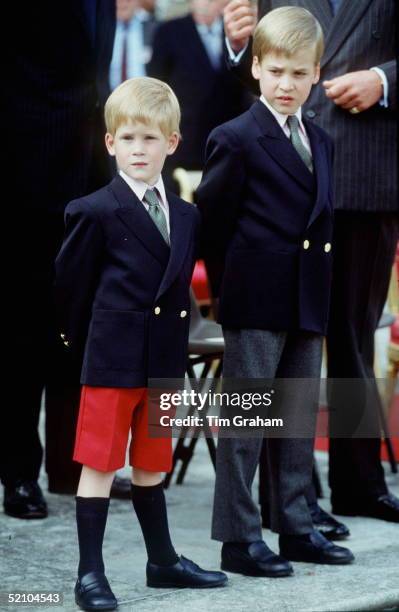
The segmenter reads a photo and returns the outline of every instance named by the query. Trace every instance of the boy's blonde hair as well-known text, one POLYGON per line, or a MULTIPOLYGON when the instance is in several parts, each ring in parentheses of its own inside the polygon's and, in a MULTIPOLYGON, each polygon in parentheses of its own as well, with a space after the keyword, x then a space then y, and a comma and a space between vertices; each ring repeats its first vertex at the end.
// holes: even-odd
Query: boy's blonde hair
POLYGON ((110 95, 105 104, 105 120, 107 132, 114 136, 119 126, 123 124, 137 121, 146 125, 156 125, 167 139, 174 131, 180 135, 179 127, 181 114, 178 100, 172 89, 165 82, 149 77, 136 77, 123 82, 110 95))
POLYGON ((267 53, 272 52, 290 57, 300 50, 314 48, 315 54, 315 64, 319 63, 324 50, 324 36, 319 22, 310 12, 303 8, 287 6, 270 11, 259 22, 254 32, 252 52, 253 56, 257 56, 259 63, 267 53))

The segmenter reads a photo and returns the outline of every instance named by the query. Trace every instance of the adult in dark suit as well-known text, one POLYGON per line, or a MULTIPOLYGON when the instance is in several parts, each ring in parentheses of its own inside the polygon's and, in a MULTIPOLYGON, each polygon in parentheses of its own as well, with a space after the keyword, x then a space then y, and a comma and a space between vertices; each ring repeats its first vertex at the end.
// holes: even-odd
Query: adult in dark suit
MULTIPOLYGON (((399 523, 399 500, 388 492, 380 459, 380 439, 377 409, 369 415, 368 438, 333 437, 341 434, 344 414, 351 414, 352 424, 346 425, 346 433, 354 431, 364 412, 364 389, 359 389, 362 381, 369 386, 369 396, 378 397, 373 370, 374 336, 384 305, 399 231, 397 191, 397 158, 395 113, 396 109, 395 13, 393 0, 297 0, 259 0, 259 17, 282 5, 300 5, 312 12, 320 21, 326 37, 326 48, 321 64, 321 84, 314 89, 305 107, 305 117, 323 127, 332 137, 335 145, 335 202, 334 261, 332 295, 327 343, 328 351, 328 374, 331 379, 357 378, 357 389, 348 396, 342 393, 341 384, 333 381, 329 400, 331 433, 329 463, 329 479, 333 512, 343 515, 365 515, 399 523)), ((254 12, 246 0, 233 0, 225 12, 225 26, 233 52, 237 53, 245 47, 255 24, 254 12)), ((238 71, 249 80, 249 50, 244 52, 238 71)))
POLYGON ((169 172, 178 166, 193 170, 203 170, 205 145, 210 131, 219 124, 241 113, 249 106, 251 99, 240 83, 230 72, 226 66, 223 57, 223 25, 221 17, 223 1, 193 0, 191 4, 192 13, 181 18, 171 20, 160 25, 155 34, 152 59, 148 67, 148 74, 167 82, 175 92, 179 100, 182 113, 181 129, 182 141, 175 155, 167 161, 167 168, 169 172))
POLYGON ((67 202, 105 184, 110 179, 110 168, 103 144, 103 105, 108 94, 108 76, 115 24, 115 2, 107 0, 72 0, 58 4, 55 16, 54 3, 46 0, 38 3, 28 3, 22 10, 15 5, 10 6, 11 23, 18 24, 18 34, 7 43, 9 54, 6 64, 7 98, 7 123, 10 127, 8 158, 10 183, 13 187, 13 200, 9 207, 12 227, 18 227, 18 245, 9 260, 9 325, 12 333, 7 355, 13 365, 13 372, 8 382, 15 393, 12 407, 5 412, 6 424, 2 427, 0 476, 5 489, 4 505, 6 513, 21 518, 44 518, 47 513, 45 500, 37 483, 43 455, 38 429, 42 391, 46 391, 46 468, 49 479, 49 490, 56 492, 74 492, 79 475, 79 468, 71 462, 79 391, 79 379, 76 366, 64 353, 64 348, 55 333, 52 293, 54 259, 62 242, 64 206, 67 202))

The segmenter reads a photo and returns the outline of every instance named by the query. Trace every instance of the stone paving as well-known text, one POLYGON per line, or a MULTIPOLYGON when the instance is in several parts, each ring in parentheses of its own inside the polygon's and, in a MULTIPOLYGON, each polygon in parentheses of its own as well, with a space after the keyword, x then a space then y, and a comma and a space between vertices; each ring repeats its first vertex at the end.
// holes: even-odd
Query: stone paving
MULTIPOLYGON (((168 612, 242 611, 317 612, 372 610, 399 610, 399 525, 364 518, 346 518, 352 534, 348 544, 356 555, 356 562, 350 566, 317 566, 299 563, 294 564, 295 576, 282 579, 251 578, 230 574, 228 587, 212 590, 184 590, 150 589, 145 586, 145 550, 138 524, 129 501, 112 500, 104 545, 104 554, 109 580, 120 603, 119 612, 148 612, 166 605, 168 612)), ((77 545, 74 520, 74 497, 48 494, 49 518, 43 521, 23 521, 0 514, 0 591, 55 591, 63 593, 63 606, 52 609, 69 611, 76 610, 73 597, 73 588, 77 563, 77 545)), ((200 440, 183 485, 172 484, 167 493, 171 530, 177 551, 194 560, 204 567, 218 569, 220 546, 209 539, 214 475, 204 441, 200 440)), ((36 610, 52 610, 49 606, 2 606, 0 611, 19 612, 23 609, 36 610)), ((327 463, 325 453, 318 453, 317 457, 325 492, 327 463)), ((391 490, 399 495, 399 477, 387 472, 387 477, 391 490)), ((273 549, 277 551, 277 536, 265 531, 264 538, 273 549)), ((322 500, 322 507, 329 508, 328 500, 322 500)), ((41 483, 45 491, 45 478, 41 483)))

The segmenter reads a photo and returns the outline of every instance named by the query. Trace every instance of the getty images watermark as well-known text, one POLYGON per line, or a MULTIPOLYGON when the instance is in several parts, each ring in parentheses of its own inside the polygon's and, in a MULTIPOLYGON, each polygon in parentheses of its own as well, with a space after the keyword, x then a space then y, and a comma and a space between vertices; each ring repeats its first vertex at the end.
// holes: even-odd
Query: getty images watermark
POLYGON ((230 416, 225 416, 228 408, 237 408, 245 412, 250 411, 254 408, 268 408, 272 406, 274 389, 262 393, 256 392, 218 392, 209 390, 205 392, 184 389, 178 392, 162 392, 159 397, 159 407, 162 412, 167 410, 168 414, 159 414, 159 424, 163 427, 202 427, 206 424, 211 428, 230 427, 284 427, 284 419, 262 416, 258 414, 252 416, 234 413, 230 416), (174 413, 177 408, 190 409, 191 413, 181 416, 170 414, 172 408, 174 413), (223 409, 224 416, 217 414, 209 414, 208 411, 213 408, 223 409))
MULTIPOLYGON (((254 437, 313 438, 316 432, 319 437, 348 438, 381 438, 381 415, 383 409, 379 389, 388 388, 388 380, 379 380, 378 389, 375 379, 272 379, 215 379, 205 378, 179 380, 163 379, 151 380, 148 387, 149 409, 149 437, 179 437, 182 432, 188 436, 213 436, 216 432, 219 437, 254 437)), ((398 427, 390 422, 391 435, 399 435, 398 427)))
POLYGON ((300 437, 309 437, 313 435, 315 410, 312 404, 310 391, 312 387, 308 380, 292 389, 292 384, 283 385, 277 380, 243 379, 224 379, 220 385, 216 380, 205 379, 187 379, 183 381, 151 381, 149 388, 149 437, 179 436, 183 431, 185 436, 213 436, 216 432, 219 437, 237 437, 290 436, 299 431, 296 423, 299 413, 301 425, 300 437), (300 404, 305 402, 310 411, 310 417, 300 404))

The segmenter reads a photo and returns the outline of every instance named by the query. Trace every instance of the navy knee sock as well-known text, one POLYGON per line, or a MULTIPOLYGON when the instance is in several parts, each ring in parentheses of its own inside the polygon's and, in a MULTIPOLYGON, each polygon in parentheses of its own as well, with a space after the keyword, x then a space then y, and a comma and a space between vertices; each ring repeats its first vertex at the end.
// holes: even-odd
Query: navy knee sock
POLYGON ((102 554, 102 550, 103 540, 109 505, 109 498, 104 498, 92 497, 88 498, 76 496, 76 516, 80 557, 78 571, 78 577, 80 578, 85 574, 92 571, 104 572, 104 566, 102 554))
POLYGON ((170 537, 168 523, 165 497, 162 483, 154 486, 143 486, 131 485, 131 494, 133 506, 137 515, 143 534, 147 551, 149 562, 157 565, 166 566, 174 565, 179 559, 173 547, 170 537))

